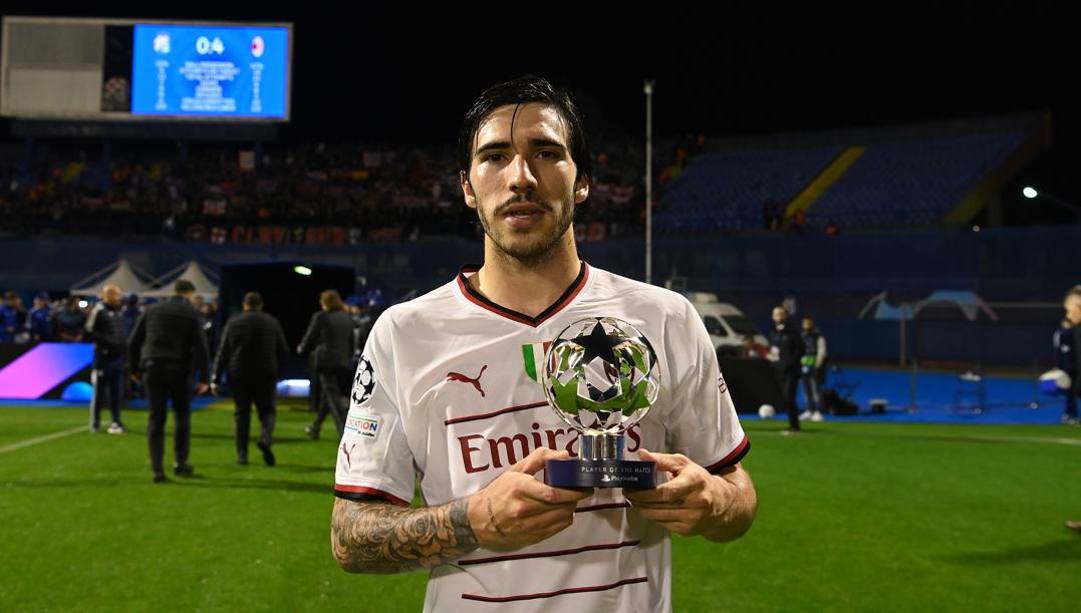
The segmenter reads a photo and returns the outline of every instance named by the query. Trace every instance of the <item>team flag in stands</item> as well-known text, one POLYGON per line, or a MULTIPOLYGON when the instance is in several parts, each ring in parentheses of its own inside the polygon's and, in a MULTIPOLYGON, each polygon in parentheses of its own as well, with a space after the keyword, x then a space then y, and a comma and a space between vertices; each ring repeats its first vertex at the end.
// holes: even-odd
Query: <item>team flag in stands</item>
POLYGON ((253 57, 257 58, 262 57, 265 51, 265 44, 264 40, 262 36, 254 36, 251 41, 251 53, 253 57))

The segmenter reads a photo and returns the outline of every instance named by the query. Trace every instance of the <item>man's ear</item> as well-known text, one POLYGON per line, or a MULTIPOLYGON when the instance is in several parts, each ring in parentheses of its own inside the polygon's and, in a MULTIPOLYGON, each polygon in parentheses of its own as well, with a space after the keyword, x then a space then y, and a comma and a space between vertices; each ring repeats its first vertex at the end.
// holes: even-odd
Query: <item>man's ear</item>
POLYGON ((587 199, 589 194, 589 187, 590 183, 589 178, 585 176, 581 176, 576 181, 574 196, 574 203, 579 204, 587 199))
POLYGON ((467 173, 464 171, 460 171, 459 176, 460 184, 466 205, 473 209, 477 208, 477 200, 467 173))

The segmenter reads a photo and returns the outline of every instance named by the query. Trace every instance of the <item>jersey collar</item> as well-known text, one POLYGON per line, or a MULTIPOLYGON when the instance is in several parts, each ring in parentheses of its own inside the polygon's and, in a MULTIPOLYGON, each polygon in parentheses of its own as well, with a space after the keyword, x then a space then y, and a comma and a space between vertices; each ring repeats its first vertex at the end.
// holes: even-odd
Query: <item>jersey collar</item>
POLYGON ((535 327, 557 314, 571 302, 584 288, 589 277, 589 266, 582 260, 578 275, 556 301, 535 317, 531 317, 527 315, 502 306, 488 299, 475 290, 467 281, 467 273, 476 273, 479 269, 480 265, 467 265, 461 268, 457 281, 459 289, 466 299, 480 307, 515 322, 535 327))

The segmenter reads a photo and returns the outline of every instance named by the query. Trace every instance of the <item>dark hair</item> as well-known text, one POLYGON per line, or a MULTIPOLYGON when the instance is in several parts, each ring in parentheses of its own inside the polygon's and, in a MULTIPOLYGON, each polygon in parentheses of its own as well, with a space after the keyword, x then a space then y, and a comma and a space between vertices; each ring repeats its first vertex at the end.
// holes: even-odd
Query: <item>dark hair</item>
POLYGON ((196 291, 194 284, 190 281, 186 279, 180 279, 175 282, 174 287, 175 293, 179 294, 183 294, 192 293, 196 291))
POLYGON ((490 87, 480 94, 465 114, 458 141, 459 168, 468 175, 470 168, 476 134, 482 122, 498 107, 511 104, 541 103, 553 107, 562 117, 567 127, 570 155, 577 168, 576 181, 583 177, 588 181, 592 178, 592 161, 584 128, 582 114, 566 92, 555 88, 544 78, 531 75, 526 75, 490 87))
POLYGON ((1081 298, 1081 285, 1075 285, 1069 290, 1064 298, 1064 301, 1072 297, 1077 297, 1081 298))
POLYGON ((243 304, 251 309, 260 310, 263 308, 263 299, 260 293, 252 291, 245 294, 243 300, 243 304))
POLYGON ((329 289, 322 292, 319 299, 321 305, 329 311, 338 311, 344 309, 344 304, 338 291, 334 289, 329 289))

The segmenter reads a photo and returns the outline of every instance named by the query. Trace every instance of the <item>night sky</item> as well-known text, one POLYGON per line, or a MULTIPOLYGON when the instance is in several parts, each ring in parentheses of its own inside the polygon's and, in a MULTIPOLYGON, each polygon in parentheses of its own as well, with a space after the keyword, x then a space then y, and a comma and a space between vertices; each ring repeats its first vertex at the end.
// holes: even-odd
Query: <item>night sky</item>
MULTIPOLYGON (((657 4, 657 13, 619 6, 582 9, 575 3, 527 3, 421 11, 413 3, 397 10, 369 4, 294 13, 234 8, 190 9, 122 3, 89 11, 53 11, 62 15, 223 20, 291 21, 295 25, 292 120, 282 137, 424 143, 453 143, 463 111, 480 90, 496 81, 527 73, 541 74, 574 91, 594 130, 612 138, 641 138, 644 128, 643 78, 655 78, 654 127, 656 137, 703 133, 712 138, 888 125, 1023 112, 1051 112, 1055 145, 1024 174, 1069 199, 1081 202, 1073 171, 1081 154, 1081 116, 1078 112, 1076 27, 1065 9, 1026 3, 962 3, 945 8, 929 3, 880 3, 861 9, 803 8, 761 3, 657 4)), ((4 14, 44 14, 39 7, 8 7, 4 14)))

